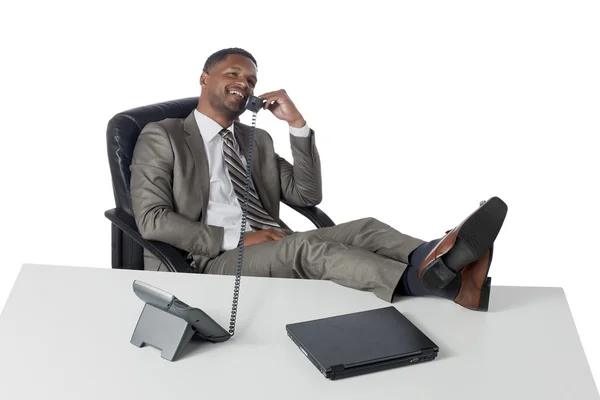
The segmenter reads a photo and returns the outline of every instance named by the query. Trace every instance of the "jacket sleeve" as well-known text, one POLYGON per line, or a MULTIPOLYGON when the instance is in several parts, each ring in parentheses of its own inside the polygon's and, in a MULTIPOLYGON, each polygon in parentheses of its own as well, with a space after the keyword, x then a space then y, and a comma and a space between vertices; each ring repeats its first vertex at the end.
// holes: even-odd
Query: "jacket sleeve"
POLYGON ((132 206, 135 220, 141 235, 146 239, 164 242, 193 254, 199 254, 213 258, 219 254, 224 234, 224 228, 216 226, 208 225, 189 219, 173 210, 173 179, 174 153, 170 138, 164 127, 156 123, 150 123, 143 129, 138 138, 131 163, 131 192, 132 206))
POLYGON ((309 137, 298 137, 290 134, 290 139, 293 161, 293 165, 278 155, 276 155, 279 169, 281 186, 281 198, 288 203, 297 206, 317 206, 322 200, 322 185, 320 159, 315 143, 315 137, 314 132, 311 128, 309 137))

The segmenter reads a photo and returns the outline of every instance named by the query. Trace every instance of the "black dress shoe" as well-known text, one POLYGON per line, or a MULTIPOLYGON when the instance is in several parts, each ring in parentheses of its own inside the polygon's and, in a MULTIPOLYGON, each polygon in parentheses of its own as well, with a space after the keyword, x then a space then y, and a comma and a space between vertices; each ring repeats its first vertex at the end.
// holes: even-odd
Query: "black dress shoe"
POLYGON ((458 294, 453 300, 456 303, 466 308, 476 311, 488 311, 491 286, 491 277, 487 277, 491 265, 493 254, 493 245, 484 255, 482 258, 466 266, 462 269, 460 275, 455 279, 460 279, 460 290, 458 294))
POLYGON ((492 246, 501 228, 507 213, 507 206, 499 197, 493 197, 485 202, 459 225, 447 233, 425 258, 419 267, 419 277, 426 288, 432 290, 438 290, 443 288, 450 282, 467 266, 481 259, 492 246))

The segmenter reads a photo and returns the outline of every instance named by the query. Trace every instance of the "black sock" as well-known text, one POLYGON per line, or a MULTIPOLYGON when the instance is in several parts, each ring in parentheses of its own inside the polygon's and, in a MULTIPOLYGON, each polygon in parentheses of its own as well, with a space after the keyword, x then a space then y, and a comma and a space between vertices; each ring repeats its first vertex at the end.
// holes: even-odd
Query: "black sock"
POLYGON ((418 275, 418 271, 421 263, 425 258, 441 239, 436 239, 425 243, 416 248, 409 256, 409 264, 402 276, 394 293, 404 296, 438 296, 453 299, 457 296, 460 289, 460 274, 445 287, 439 291, 430 290, 424 287, 421 280, 418 275))

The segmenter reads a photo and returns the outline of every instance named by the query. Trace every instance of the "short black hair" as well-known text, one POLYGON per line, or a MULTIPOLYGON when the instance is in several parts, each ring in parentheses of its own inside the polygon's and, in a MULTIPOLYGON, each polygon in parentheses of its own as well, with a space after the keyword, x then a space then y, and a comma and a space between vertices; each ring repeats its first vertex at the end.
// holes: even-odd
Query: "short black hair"
POLYGON ((203 72, 208 72, 208 70, 218 63, 226 59, 226 57, 232 54, 236 54, 241 55, 248 58, 253 61, 256 66, 257 64, 255 58, 247 51, 243 49, 239 48, 226 48, 228 49, 223 49, 216 52, 209 56, 204 65, 203 72))

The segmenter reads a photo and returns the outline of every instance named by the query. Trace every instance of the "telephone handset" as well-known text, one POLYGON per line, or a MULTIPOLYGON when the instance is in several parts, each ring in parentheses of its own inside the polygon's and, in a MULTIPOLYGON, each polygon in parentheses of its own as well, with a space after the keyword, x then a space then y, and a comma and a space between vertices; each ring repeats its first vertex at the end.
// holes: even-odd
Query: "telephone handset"
POLYGON ((246 177, 244 193, 244 200, 242 204, 242 221, 238 246, 238 251, 232 307, 229 330, 227 331, 200 309, 191 307, 178 299, 173 295, 160 289, 138 280, 133 281, 133 291, 142 301, 159 309, 182 319, 192 326, 196 335, 211 342, 223 342, 234 336, 240 285, 243 254, 243 240, 245 232, 251 170, 254 138, 257 112, 263 108, 265 100, 255 96, 249 96, 244 107, 253 113, 252 125, 250 133, 246 170, 246 177))
POLYGON ((247 100, 245 106, 246 109, 255 112, 253 113, 257 113, 264 105, 265 100, 262 99, 256 96, 249 95, 247 100))

